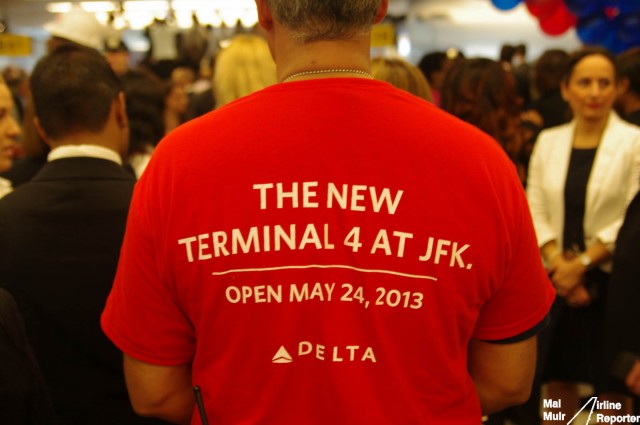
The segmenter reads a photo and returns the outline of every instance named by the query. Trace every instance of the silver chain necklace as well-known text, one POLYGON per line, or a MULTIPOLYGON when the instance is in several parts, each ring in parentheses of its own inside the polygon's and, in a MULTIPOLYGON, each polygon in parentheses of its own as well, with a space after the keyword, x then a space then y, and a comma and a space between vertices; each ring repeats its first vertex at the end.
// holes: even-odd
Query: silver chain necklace
POLYGON ((285 78, 282 82, 284 83, 289 81, 295 78, 308 75, 320 74, 335 73, 346 73, 357 74, 362 75, 369 79, 373 79, 373 75, 367 72, 361 70, 355 69, 324 69, 322 70, 314 70, 298 72, 291 75, 285 78))

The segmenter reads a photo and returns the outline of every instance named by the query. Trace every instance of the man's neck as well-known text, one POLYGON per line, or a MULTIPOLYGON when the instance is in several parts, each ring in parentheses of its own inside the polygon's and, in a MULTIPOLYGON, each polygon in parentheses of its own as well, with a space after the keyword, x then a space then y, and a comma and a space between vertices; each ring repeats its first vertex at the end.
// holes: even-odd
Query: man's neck
MULTIPOLYGON (((278 77, 278 81, 282 81, 296 74, 304 72, 334 70, 370 71, 370 35, 363 35, 358 37, 347 40, 320 41, 301 44, 296 44, 284 42, 274 45, 278 77)), ((320 73, 316 74, 310 73, 296 77, 296 80, 350 76, 355 77, 367 77, 358 73, 342 72, 332 73, 320 73)))
POLYGON ((96 133, 88 131, 82 131, 76 132, 56 140, 49 140, 48 142, 51 148, 53 149, 64 146, 75 146, 88 145, 99 146, 113 151, 119 155, 122 155, 121 148, 122 143, 120 139, 122 136, 118 134, 107 125, 103 131, 96 133))

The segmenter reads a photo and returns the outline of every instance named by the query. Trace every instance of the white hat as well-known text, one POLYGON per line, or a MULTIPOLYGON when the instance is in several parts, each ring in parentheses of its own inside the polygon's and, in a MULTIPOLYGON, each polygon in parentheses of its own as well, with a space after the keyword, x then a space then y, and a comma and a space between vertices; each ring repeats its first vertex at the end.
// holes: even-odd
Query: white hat
POLYGON ((45 24, 44 28, 49 32, 51 36, 67 39, 78 44, 97 49, 101 49, 103 37, 106 35, 107 28, 98 21, 95 15, 80 8, 75 7, 69 12, 62 15, 54 21, 45 24))

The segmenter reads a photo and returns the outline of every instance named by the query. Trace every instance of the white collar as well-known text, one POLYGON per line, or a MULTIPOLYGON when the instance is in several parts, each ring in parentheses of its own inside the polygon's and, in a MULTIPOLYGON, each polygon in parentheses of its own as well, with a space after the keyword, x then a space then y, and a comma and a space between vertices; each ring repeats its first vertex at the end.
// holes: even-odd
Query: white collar
POLYGON ((112 150, 98 145, 83 144, 81 145, 65 145, 54 148, 48 155, 48 160, 49 162, 60 159, 75 157, 88 157, 108 160, 116 163, 122 166, 122 160, 119 154, 112 150))
POLYGON ((11 181, 8 180, 4 178, 0 177, 0 198, 1 198, 12 191, 12 186, 11 181))

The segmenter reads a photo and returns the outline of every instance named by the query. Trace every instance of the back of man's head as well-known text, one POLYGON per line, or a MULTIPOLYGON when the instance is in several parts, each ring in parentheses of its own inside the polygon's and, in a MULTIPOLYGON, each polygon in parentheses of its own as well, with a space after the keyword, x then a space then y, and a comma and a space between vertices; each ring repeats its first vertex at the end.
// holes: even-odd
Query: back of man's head
POLYGON ((322 40, 337 40, 351 37, 368 31, 375 21, 382 0, 266 0, 275 18, 293 33, 298 40, 305 43, 322 40))
POLYGON ((629 90, 637 96, 640 96, 640 48, 632 48, 620 54, 616 58, 616 66, 619 80, 627 79, 629 81, 628 86, 629 90))
POLYGON ((59 47, 38 62, 31 76, 31 87, 35 112, 42 129, 50 139, 57 140, 79 132, 88 132, 97 133, 104 129, 110 114, 113 102, 122 90, 119 80, 104 57, 96 50, 70 44, 59 47))

